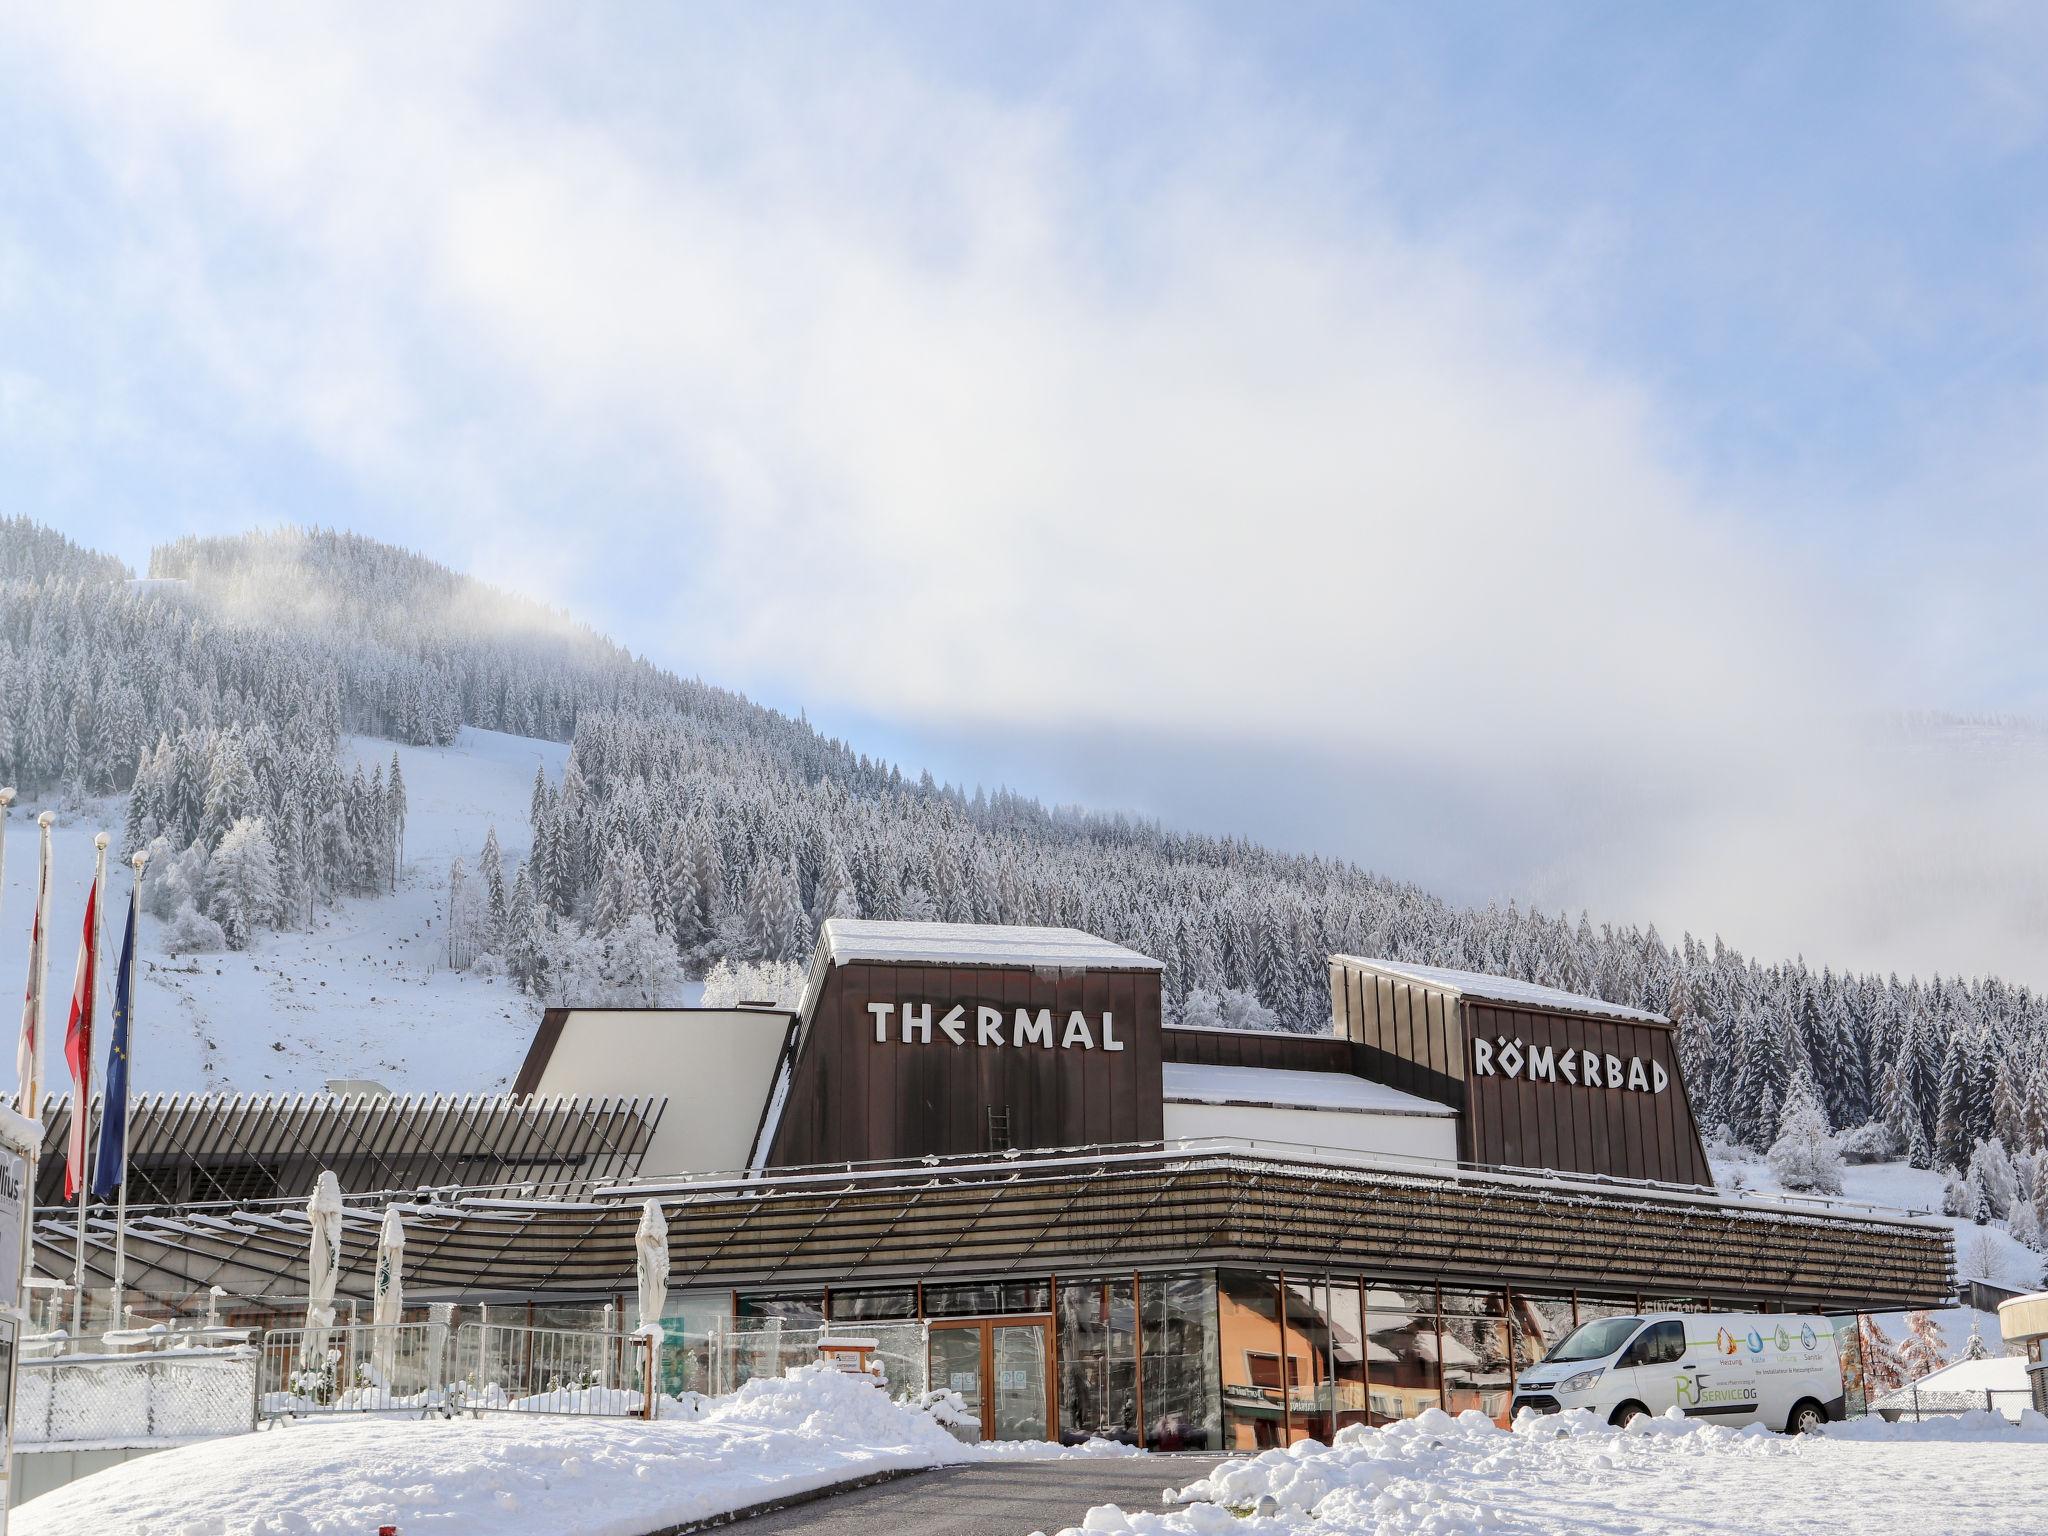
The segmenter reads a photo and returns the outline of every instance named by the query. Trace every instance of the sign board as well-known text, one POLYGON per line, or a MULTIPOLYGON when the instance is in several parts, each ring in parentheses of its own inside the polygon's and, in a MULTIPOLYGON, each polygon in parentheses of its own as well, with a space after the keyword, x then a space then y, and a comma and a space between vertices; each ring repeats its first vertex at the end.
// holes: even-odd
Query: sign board
POLYGON ((19 1306, 19 1284, 22 1273, 22 1244, 24 1228, 24 1202, 29 1196, 28 1160, 6 1141, 0 1139, 0 1309, 19 1306))
POLYGON ((1076 1009, 1067 1011, 1063 1025, 1051 1007, 1007 1009, 983 1003, 954 1002, 950 1004, 875 1001, 866 1004, 877 1044, 888 1044, 894 1037, 904 1044, 933 1044, 935 1029, 940 1040, 959 1046, 1098 1050, 1120 1053, 1127 1048, 1113 1012, 1091 1013, 1076 1009))

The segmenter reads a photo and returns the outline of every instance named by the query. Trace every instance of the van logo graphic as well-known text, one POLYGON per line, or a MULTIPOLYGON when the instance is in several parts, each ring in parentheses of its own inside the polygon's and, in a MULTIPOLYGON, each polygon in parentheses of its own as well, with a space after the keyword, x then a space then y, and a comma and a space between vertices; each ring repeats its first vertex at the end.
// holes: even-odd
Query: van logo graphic
POLYGON ((1717 1331, 1715 1343, 1719 1352, 1725 1355, 1732 1355, 1736 1353, 1738 1346, 1737 1340, 1724 1327, 1717 1331))
POLYGON ((1816 1347, 1817 1339, 1815 1332, 1810 1324, 1804 1324, 1801 1329, 1800 1338, 1803 1347, 1810 1350, 1816 1347))
POLYGON ((1751 1353, 1762 1353, 1764 1342, 1759 1331, 1753 1329, 1747 1336, 1746 1343, 1751 1353))
POLYGON ((1791 1346, 1791 1335, 1781 1323, 1776 1330, 1775 1341, 1777 1348, 1781 1351, 1789 1350, 1791 1346))

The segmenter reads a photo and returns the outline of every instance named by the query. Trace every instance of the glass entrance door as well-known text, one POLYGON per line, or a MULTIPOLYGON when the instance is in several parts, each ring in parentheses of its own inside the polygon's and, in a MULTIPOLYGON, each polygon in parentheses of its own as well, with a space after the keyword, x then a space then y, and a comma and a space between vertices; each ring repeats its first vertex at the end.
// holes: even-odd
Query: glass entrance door
POLYGON ((1050 1439, 1051 1420, 1050 1319, 934 1321, 930 1331, 929 1359, 931 1388, 958 1391, 967 1409, 981 1420, 983 1440, 1050 1439))
POLYGON ((992 1368, 993 1438, 1001 1440, 1037 1440, 1050 1438, 1048 1419, 1049 1386, 1048 1357, 1048 1326, 1044 1323, 992 1323, 992 1368))
POLYGON ((979 1324, 934 1326, 929 1335, 929 1374, 932 1390, 951 1390, 959 1394, 967 1411, 983 1421, 985 1437, 987 1426, 984 1410, 982 1329, 979 1324))

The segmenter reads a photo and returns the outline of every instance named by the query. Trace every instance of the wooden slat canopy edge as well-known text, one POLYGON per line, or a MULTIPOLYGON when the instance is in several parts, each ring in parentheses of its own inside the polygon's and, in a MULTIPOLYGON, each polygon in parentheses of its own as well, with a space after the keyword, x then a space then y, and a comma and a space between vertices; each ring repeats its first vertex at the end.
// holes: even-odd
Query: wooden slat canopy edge
MULTIPOLYGON (((823 1170, 693 1185, 614 1187, 587 1201, 521 1200, 497 1190, 406 1204, 408 1292, 417 1298, 602 1295, 631 1286, 641 1200, 660 1198, 671 1226, 671 1288, 806 1286, 889 1279, 1234 1265, 1560 1292, 1710 1298, 1716 1303, 1844 1312, 1940 1306, 1954 1295, 1953 1237, 1944 1225, 1911 1216, 1740 1200, 1705 1192, 1608 1186, 1586 1181, 1294 1159, 1261 1150, 1224 1146, 850 1171, 823 1170)), ((129 1247, 130 1281, 155 1292, 201 1291, 211 1284, 281 1295, 304 1289, 305 1216, 294 1208, 133 1211, 129 1247)), ((344 1232, 343 1295, 367 1295, 374 1260, 375 1225, 362 1220, 344 1232)), ((68 1275, 72 1224, 55 1216, 37 1223, 38 1268, 68 1275)), ((99 1285, 111 1269, 112 1223, 100 1221, 89 1231, 88 1262, 99 1285)), ((365 1216, 382 1205, 356 1197, 365 1216)))

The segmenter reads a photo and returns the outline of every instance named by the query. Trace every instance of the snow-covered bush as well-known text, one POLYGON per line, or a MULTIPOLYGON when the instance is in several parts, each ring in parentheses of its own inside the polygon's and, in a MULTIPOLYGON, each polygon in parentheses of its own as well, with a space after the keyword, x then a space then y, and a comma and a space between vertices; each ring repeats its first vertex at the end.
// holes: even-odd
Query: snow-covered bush
POLYGON ((175 851, 166 837, 158 835, 148 844, 142 894, 143 910, 160 920, 170 921, 184 905, 198 905, 204 901, 207 889, 208 857, 205 849, 196 843, 175 851))
POLYGON ((1181 1027, 1196 1028, 1254 1030, 1276 1030, 1281 1027, 1277 1014, 1250 992, 1228 987, 1213 991, 1203 987, 1194 987, 1187 993, 1176 1021, 1181 1027))
POLYGON ((1779 1133, 1765 1156, 1773 1174, 1788 1190, 1835 1194, 1843 1192, 1843 1161, 1827 1126, 1827 1122, 1805 1078, 1795 1080, 1779 1117, 1779 1133))
POLYGON ((220 924, 199 912, 189 901, 177 911, 166 930, 164 938, 166 949, 173 955, 216 953, 227 948, 227 940, 220 924))
POLYGON ((763 1002, 792 1011, 799 1007, 807 976, 807 967, 793 962, 775 961, 739 961, 719 960, 708 970, 703 983, 702 1002, 705 1007, 733 1007, 743 1002, 763 1002))
POLYGON ((612 1006, 654 1007, 673 1002, 685 979, 681 960, 673 943, 657 930, 651 917, 638 912, 600 940, 599 974, 603 984, 607 1003, 612 1006))
POLYGON ((1952 1168, 1945 1173, 1941 1202, 1941 1210, 1944 1215, 1955 1217, 1968 1217, 1973 1213, 1974 1203, 1959 1171, 1952 1168))
POLYGON ((1883 1122, 1874 1120, 1846 1131, 1837 1139, 1837 1148, 1844 1162, 1854 1166, 1894 1161, 1902 1151, 1897 1134, 1892 1127, 1883 1122))

